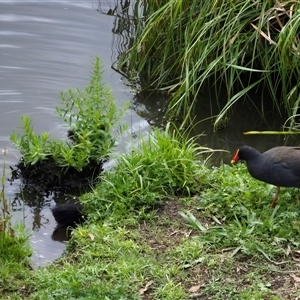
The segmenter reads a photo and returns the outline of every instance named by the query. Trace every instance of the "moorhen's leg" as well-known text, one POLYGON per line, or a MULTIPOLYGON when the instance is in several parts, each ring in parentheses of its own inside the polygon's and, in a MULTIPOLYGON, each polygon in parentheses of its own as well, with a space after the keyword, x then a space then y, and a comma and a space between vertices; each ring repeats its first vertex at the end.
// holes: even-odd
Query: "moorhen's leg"
POLYGON ((277 190, 275 195, 272 201, 271 206, 273 209, 275 207, 277 199, 278 199, 280 191, 280 186, 277 186, 277 190))

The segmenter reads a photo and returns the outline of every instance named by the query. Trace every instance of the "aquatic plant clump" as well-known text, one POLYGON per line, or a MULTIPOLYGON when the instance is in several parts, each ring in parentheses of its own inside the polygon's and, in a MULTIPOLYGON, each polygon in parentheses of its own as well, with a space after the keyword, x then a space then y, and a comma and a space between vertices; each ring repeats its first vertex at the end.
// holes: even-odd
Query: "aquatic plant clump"
MULTIPOLYGON (((31 124, 31 119, 26 115, 22 117, 23 128, 24 134, 18 134, 14 132, 10 135, 11 140, 21 152, 22 157, 13 176, 23 178, 25 183, 42 187, 42 189, 60 189, 60 185, 63 189, 73 188, 77 185, 83 186, 87 185, 102 172, 102 168, 103 160, 106 159, 115 143, 115 139, 111 134, 111 129, 120 119, 127 108, 127 103, 123 109, 118 110, 110 89, 105 88, 102 79, 102 66, 98 57, 95 60, 93 73, 90 79, 90 83, 86 88, 73 90, 69 89, 66 93, 61 93, 63 107, 56 107, 57 112, 60 117, 69 127, 68 135, 69 141, 62 141, 51 137, 47 131, 40 134, 35 133, 31 124)), ((125 125, 119 129, 124 129, 125 125)))

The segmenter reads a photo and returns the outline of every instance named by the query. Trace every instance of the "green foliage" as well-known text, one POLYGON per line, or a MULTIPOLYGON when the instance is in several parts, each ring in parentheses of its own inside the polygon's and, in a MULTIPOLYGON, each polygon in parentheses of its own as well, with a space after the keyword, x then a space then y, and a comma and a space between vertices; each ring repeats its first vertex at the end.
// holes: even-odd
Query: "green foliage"
POLYGON ((187 297, 180 297, 186 295, 182 287, 171 288, 172 284, 168 278, 175 278, 171 268, 161 269, 159 264, 154 258, 149 255, 150 249, 145 245, 141 245, 135 240, 135 236, 123 228, 114 228, 107 226, 91 225, 85 228, 80 228, 74 232, 74 236, 69 247, 74 249, 73 256, 77 260, 75 265, 68 259, 62 259, 56 264, 51 265, 45 268, 41 268, 35 272, 35 276, 30 285, 34 285, 36 292, 31 295, 31 299, 106 299, 114 300, 125 299, 131 300, 138 299, 142 299, 142 295, 139 294, 139 290, 145 286, 150 280, 154 280, 148 290, 153 292, 153 288, 159 283, 164 288, 154 293, 158 295, 152 299, 167 299, 169 298, 159 297, 159 295, 166 295, 167 291, 175 295, 174 299, 187 299, 187 297), (93 239, 87 239, 87 236, 93 237, 93 239))
MULTIPOLYGON (((223 118, 231 107, 240 99, 249 94, 250 90, 257 91, 258 86, 263 93, 267 89, 278 112, 287 111, 290 115, 296 113, 299 105, 300 97, 298 80, 300 72, 299 55, 299 39, 300 19, 299 14, 300 2, 295 0, 280 3, 280 14, 277 1, 259 0, 250 1, 183 1, 179 0, 159 1, 139 1, 141 5, 146 3, 145 15, 138 20, 133 46, 126 52, 120 62, 120 68, 127 68, 129 76, 133 79, 142 78, 144 84, 143 89, 155 89, 172 93, 169 109, 170 113, 176 116, 189 118, 197 96, 204 87, 208 87, 215 95, 217 99, 227 93, 227 102, 225 106, 218 103, 222 108, 217 119, 216 124, 223 118)), ((250 99, 260 108, 264 94, 250 99)), ((136 5, 137 11, 140 5, 136 5)))
POLYGON ((259 253, 269 260, 274 259, 279 255, 284 255, 288 246, 299 246, 298 238, 300 233, 299 211, 300 205, 299 201, 295 204, 290 203, 293 196, 288 192, 292 192, 296 189, 283 189, 275 209, 270 208, 272 196, 271 190, 272 186, 256 180, 249 175, 245 165, 239 165, 233 168, 224 165, 218 169, 216 167, 211 174, 213 178, 212 187, 203 191, 199 197, 199 203, 201 211, 211 220, 210 225, 206 226, 190 212, 181 213, 184 219, 196 230, 202 232, 198 239, 214 248, 227 248, 232 247, 233 250, 232 255, 241 252, 248 255, 254 255, 259 253))
POLYGON ((141 141, 139 148, 133 150, 132 153, 120 156, 117 160, 117 166, 113 171, 105 173, 101 181, 93 192, 85 195, 82 200, 88 210, 91 218, 102 218, 109 215, 113 212, 123 215, 138 210, 140 215, 159 203, 161 199, 174 195, 188 195, 192 194, 202 186, 207 185, 204 165, 203 161, 199 161, 202 152, 213 151, 208 148, 197 146, 194 142, 183 137, 179 138, 178 134, 174 130, 172 134, 168 125, 165 132, 155 129, 151 135, 141 141))
POLYGON ((34 134, 33 128, 31 124, 31 120, 28 116, 24 115, 22 119, 24 133, 23 135, 17 134, 13 132, 10 136, 11 141, 15 144, 20 151, 24 160, 25 164, 29 163, 33 165, 40 161, 47 159, 51 155, 52 151, 52 143, 47 132, 43 132, 42 134, 38 135, 34 134))
POLYGON ((5 159, 7 152, 6 148, 3 151, 4 157, 3 170, 3 174, 1 177, 0 206, 0 276, 0 285, 1 295, 3 290, 15 289, 14 282, 16 277, 20 277, 24 269, 24 266, 28 266, 28 258, 31 254, 28 241, 28 237, 24 234, 24 225, 16 226, 11 225, 11 213, 9 200, 5 196, 5 159))
MULTIPOLYGON (((72 167, 80 171, 86 166, 91 163, 97 163, 102 158, 108 155, 115 142, 115 138, 111 136, 111 129, 120 119, 127 107, 127 103, 123 110, 118 111, 113 97, 110 90, 105 88, 102 82, 102 67, 98 56, 95 60, 93 73, 90 79, 89 86, 83 89, 69 90, 65 93, 61 93, 63 107, 56 107, 57 113, 70 128, 69 135, 72 142, 64 142, 51 138, 46 131, 39 135, 34 133, 29 116, 22 116, 24 135, 12 133, 10 137, 12 141, 18 148, 22 154, 25 165, 29 164, 33 165, 51 158, 59 166, 65 169, 72 167)), ((124 125, 120 130, 126 129, 124 125)))
MULTIPOLYGON (((6 268, 14 264, 18 264, 22 263, 27 262, 28 256, 32 255, 28 243, 28 237, 24 235, 23 227, 18 227, 14 227, 18 229, 18 236, 13 236, 4 231, 0 231, 0 256, 2 265, 1 266, 1 272, 5 272, 5 266, 6 268)), ((0 278, 4 279, 2 275, 0 278)))

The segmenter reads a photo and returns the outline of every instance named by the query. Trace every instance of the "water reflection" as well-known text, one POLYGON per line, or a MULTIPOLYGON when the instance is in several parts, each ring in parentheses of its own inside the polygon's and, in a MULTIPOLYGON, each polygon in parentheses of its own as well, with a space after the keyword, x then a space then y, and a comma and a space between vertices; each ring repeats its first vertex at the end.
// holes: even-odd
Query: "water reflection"
POLYGON ((66 230, 60 229, 58 230, 52 234, 51 239, 54 241, 61 242, 65 242, 69 241, 72 235, 72 231, 70 230, 66 230))
POLYGON ((45 265, 54 259, 59 258, 65 250, 65 243, 71 238, 71 231, 65 230, 59 230, 54 233, 54 231, 56 224, 52 214, 51 209, 58 204, 69 202, 72 203, 78 199, 74 196, 61 194, 63 193, 43 194, 39 193, 33 190, 21 189, 19 193, 16 193, 11 205, 13 212, 13 223, 17 224, 21 223, 25 225, 27 234, 30 234, 30 241, 33 251, 33 260, 32 267, 36 268, 36 267, 45 265))
POLYGON ((98 9, 97 9, 100 13, 113 16, 120 16, 127 15, 127 19, 129 15, 129 11, 133 6, 131 5, 131 1, 127 0, 116 0, 114 1, 99 1, 98 4, 98 9))
POLYGON ((99 1, 98 7, 98 11, 103 14, 114 16, 113 28, 112 29, 113 34, 112 39, 112 68, 117 72, 121 74, 126 78, 126 75, 118 65, 119 61, 133 44, 133 40, 135 36, 135 32, 139 22, 140 18, 142 18, 144 14, 142 13, 145 7, 138 6, 138 3, 134 1, 124 0, 116 0, 114 1, 99 1))

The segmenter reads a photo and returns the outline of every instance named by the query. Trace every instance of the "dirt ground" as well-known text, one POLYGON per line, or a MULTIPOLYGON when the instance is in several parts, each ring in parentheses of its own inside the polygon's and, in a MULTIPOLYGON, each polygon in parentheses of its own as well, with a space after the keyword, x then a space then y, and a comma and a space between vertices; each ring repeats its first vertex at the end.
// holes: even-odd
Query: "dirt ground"
MULTIPOLYGON (((299 300, 300 297, 295 296, 299 293, 300 277, 300 260, 295 263, 295 256, 283 262, 271 262, 260 257, 247 257, 244 255, 239 255, 231 256, 232 249, 215 250, 211 248, 204 253, 200 253, 203 249, 199 249, 199 259, 191 262, 180 262, 185 273, 184 279, 178 284, 184 285, 189 294, 190 299, 208 300, 209 299, 242 299, 236 297, 226 296, 226 291, 231 287, 237 291, 242 291, 246 289, 251 291, 253 282, 258 279, 267 284, 261 288, 267 290, 269 296, 259 299, 272 299, 299 300), (224 287, 224 295, 219 295, 220 291, 216 292, 211 287, 217 278, 220 288, 224 287), (208 262, 212 259, 215 261, 215 265, 210 266, 208 262)), ((140 232, 141 240, 149 245, 156 255, 158 259, 167 260, 168 251, 183 243, 186 239, 195 238, 201 233, 192 230, 178 212, 183 211, 190 210, 197 218, 201 219, 201 212, 196 210, 194 205, 189 207, 177 200, 173 199, 169 199, 157 211, 157 215, 156 222, 149 224, 148 223, 140 224, 140 232)), ((148 291, 143 294, 143 299, 148 300, 152 299, 150 286, 148 291)), ((202 224, 206 224, 207 220, 202 218, 202 224)))

